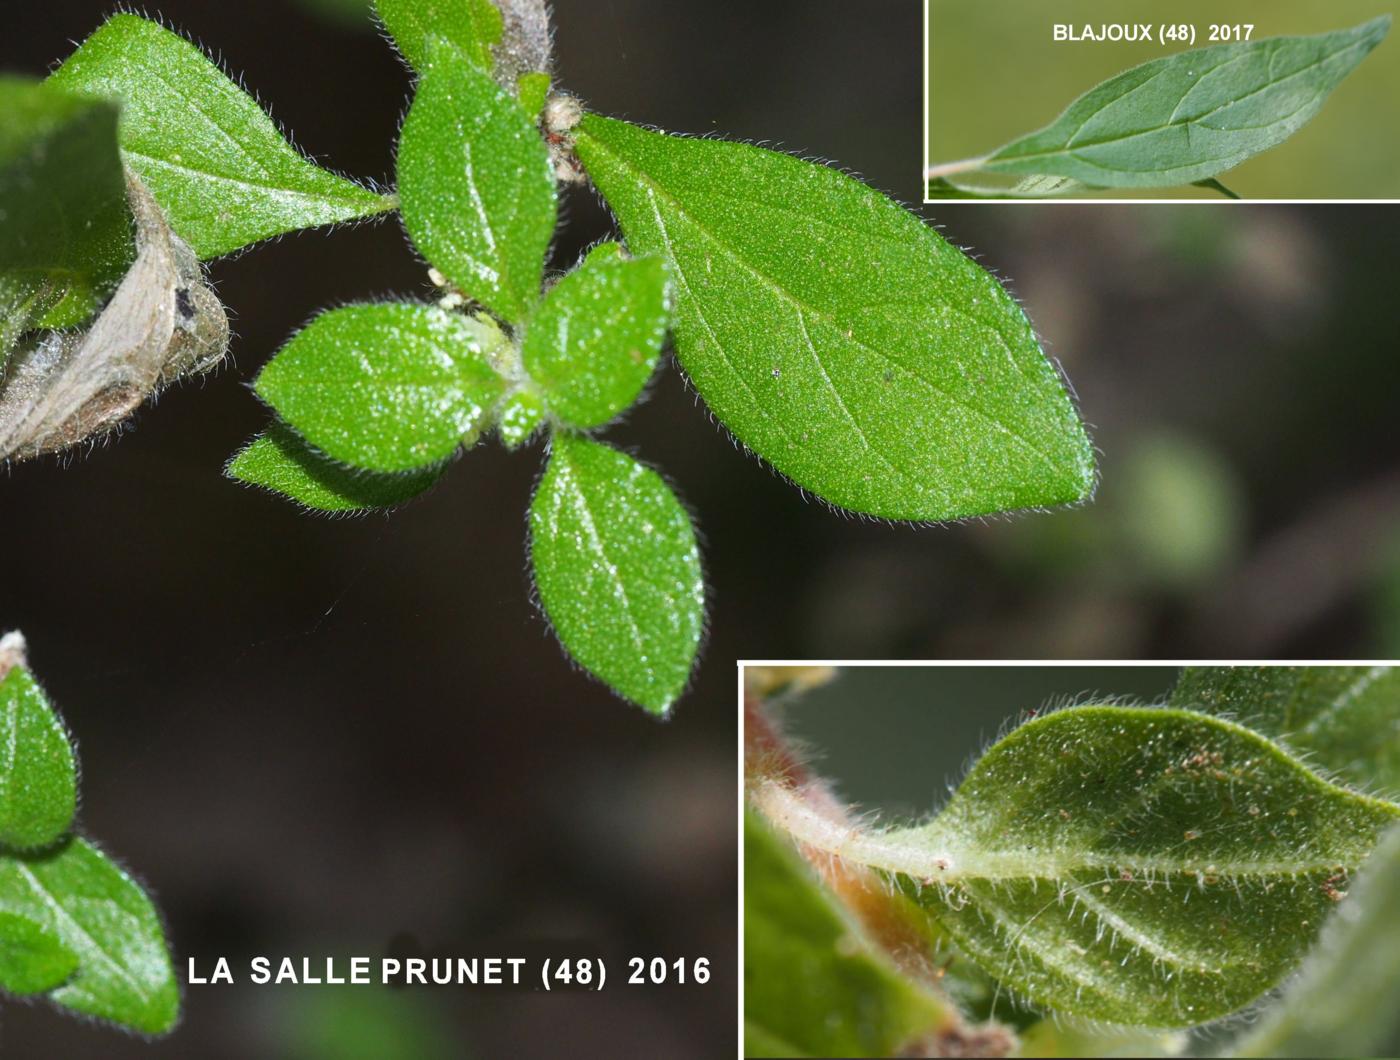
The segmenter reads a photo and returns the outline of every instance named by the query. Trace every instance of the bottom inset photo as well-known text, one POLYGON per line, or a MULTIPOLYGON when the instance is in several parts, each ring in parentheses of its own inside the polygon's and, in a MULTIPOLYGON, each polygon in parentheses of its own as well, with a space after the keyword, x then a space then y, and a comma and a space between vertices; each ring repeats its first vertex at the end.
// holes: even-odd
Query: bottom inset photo
POLYGON ((743 1038, 746 1057, 1079 1056, 1325 1057, 1400 1056, 1400 668, 1387 665, 888 664, 786 665, 743 663, 743 1038))

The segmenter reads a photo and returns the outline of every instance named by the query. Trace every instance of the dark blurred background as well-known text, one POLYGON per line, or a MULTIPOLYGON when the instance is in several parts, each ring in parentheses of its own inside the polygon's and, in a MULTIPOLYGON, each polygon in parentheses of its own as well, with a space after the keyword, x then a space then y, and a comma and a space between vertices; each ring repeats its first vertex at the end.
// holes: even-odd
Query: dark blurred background
MULTIPOLYGON (((284 239, 212 268, 237 330, 230 369, 164 396, 125 437, 71 462, 22 465, 0 481, 0 626, 25 630, 35 667, 81 742, 85 829, 142 874, 168 916, 177 957, 381 952, 405 934, 429 952, 483 952, 530 940, 587 942, 609 955, 711 956, 717 973, 708 988, 624 989, 567 997, 446 990, 392 994, 208 986, 187 992, 183 1028, 155 1046, 15 1003, 0 1012, 5 1050, 16 1056, 338 1057, 402 1055, 731 1055, 735 1038, 736 657, 1340 656, 1391 652, 1400 641, 1400 459, 1396 439, 1395 211, 1368 207, 938 207, 944 232, 1010 281, 1073 380, 1103 458, 1098 498, 1080 510, 918 530, 841 517, 810 501, 733 447, 672 369, 658 377, 650 400, 609 436, 665 470, 700 517, 711 588, 711 639, 693 691, 658 725, 571 670, 528 600, 523 517, 540 455, 485 446, 466 455, 433 493, 389 518, 322 520, 220 478, 221 463, 266 420, 245 383, 296 327, 323 304, 391 293, 427 295, 426 276, 394 222, 284 239)), ((560 78, 599 110, 670 128, 768 140, 845 164, 900 198, 917 198, 921 157, 920 6, 915 0, 672 3, 563 0, 556 7, 560 78)), ((409 79, 390 49, 360 22, 306 3, 168 0, 152 10, 219 52, 307 150, 350 174, 387 180, 409 79)), ((57 0, 42 7, 7 4, 0 68, 40 73, 100 22, 107 4, 57 0)), ((610 229, 590 194, 574 193, 554 255, 561 268, 610 229)))

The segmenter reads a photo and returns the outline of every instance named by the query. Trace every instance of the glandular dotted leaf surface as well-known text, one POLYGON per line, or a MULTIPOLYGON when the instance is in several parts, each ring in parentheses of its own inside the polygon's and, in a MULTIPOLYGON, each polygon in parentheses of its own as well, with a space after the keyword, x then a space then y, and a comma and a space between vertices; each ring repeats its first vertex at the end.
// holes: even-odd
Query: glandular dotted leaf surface
POLYGON ((76 770, 72 749, 64 729, 43 692, 24 665, 14 665, 0 682, 0 846, 23 849, 45 846, 59 839, 70 827, 76 808, 76 770))
POLYGON ((422 304, 381 303, 346 306, 323 313, 292 339, 258 375, 253 388, 302 437, 327 456, 360 469, 384 473, 416 471, 447 459, 465 440, 471 441, 506 386, 489 362, 485 346, 492 333, 465 315, 422 304))
POLYGON ((0 854, 0 913, 29 920, 51 934, 79 958, 79 969, 50 996, 53 1001, 79 1013, 115 1022, 144 1033, 161 1034, 173 1027, 179 1013, 179 991, 159 918, 147 895, 127 874, 87 841, 74 837, 55 850, 36 855, 0 854))
POLYGON ((173 228, 204 260, 288 231, 362 217, 392 209, 393 199, 318 167, 289 144, 257 102, 220 71, 193 43, 149 20, 125 12, 112 17, 77 49, 53 74, 48 83, 73 93, 121 103, 120 143, 126 160, 159 202, 173 228))
POLYGON ((557 220, 557 200, 553 172, 538 130, 516 100, 456 46, 438 37, 429 43, 429 61, 403 126, 397 163, 402 216, 409 235, 418 250, 460 290, 509 322, 521 322, 539 298, 545 255, 557 220))
POLYGON ((565 424, 581 428, 599 427, 634 403, 654 370, 666 332, 669 312, 666 262, 660 257, 625 259, 616 244, 602 244, 591 252, 582 264, 553 287, 529 323, 521 346, 524 368, 539 386, 551 411, 565 424))
POLYGON ((1384 38, 1392 20, 1386 15, 1349 29, 1313 36, 1287 36, 1211 46, 1152 60, 1109 79, 1079 98, 1051 125, 1000 148, 981 163, 988 172, 1064 177, 1103 187, 1152 187, 1191 183, 1218 175, 1256 154, 1283 142, 1316 115, 1332 91, 1384 38))
POLYGON ((653 713, 664 714, 687 685, 700 640, 704 618, 704 589, 696 540, 689 516, 661 477, 626 454, 582 436, 557 431, 530 510, 531 558, 540 601, 563 646, 572 658, 623 696, 653 713))
POLYGON ((976 962, 1038 1007, 1112 1023, 1167 1027, 1199 1024, 1239 1009, 1282 980, 1296 965, 1385 829, 1400 818, 1400 807, 1330 784, 1262 736, 1229 721, 1181 710, 1085 706, 1030 721, 993 746, 972 769, 944 810, 929 825, 853 839, 815 835, 818 845, 877 867, 928 910, 976 962))
POLYGON ((1095 465, 1089 441, 1055 367, 1046 359, 1023 311, 994 278, 901 206, 836 170, 748 145, 664 135, 589 113, 577 132, 578 157, 618 218, 631 252, 665 256, 675 285, 675 343, 679 359, 707 404, 741 441, 798 484, 838 507, 893 519, 937 520, 1079 500, 1091 490, 1095 465))

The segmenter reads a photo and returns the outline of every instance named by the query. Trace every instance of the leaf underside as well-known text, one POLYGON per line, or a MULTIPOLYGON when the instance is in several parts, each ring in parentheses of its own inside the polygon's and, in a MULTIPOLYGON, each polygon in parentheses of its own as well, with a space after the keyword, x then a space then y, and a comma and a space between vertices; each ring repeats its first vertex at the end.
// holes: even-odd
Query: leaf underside
POLYGON ((318 167, 289 144, 257 102, 226 76, 195 45, 155 23, 132 14, 116 14, 88 38, 53 74, 48 83, 75 94, 121 101, 120 142, 126 161, 159 201, 172 227, 205 260, 282 233, 362 217, 392 209, 392 199, 318 167))
POLYGON ((742 442, 792 480, 837 507, 888 518, 927 521, 1075 501, 1091 490, 1094 464, 1090 443, 1053 365, 1046 359, 1022 310, 996 280, 901 206, 835 170, 744 144, 668 136, 589 114, 577 132, 577 154, 614 212, 633 254, 660 254, 668 260, 675 289, 675 345, 681 363, 712 410, 742 442))
POLYGON ((1187 184, 1214 177, 1287 139, 1317 114, 1331 92, 1384 38, 1392 20, 1384 15, 1356 27, 1315 36, 1287 36, 1211 46, 1152 60, 1109 79, 1079 98, 1051 125, 1000 148, 981 163, 987 172, 1070 178, 1091 185, 1128 188, 1187 184))

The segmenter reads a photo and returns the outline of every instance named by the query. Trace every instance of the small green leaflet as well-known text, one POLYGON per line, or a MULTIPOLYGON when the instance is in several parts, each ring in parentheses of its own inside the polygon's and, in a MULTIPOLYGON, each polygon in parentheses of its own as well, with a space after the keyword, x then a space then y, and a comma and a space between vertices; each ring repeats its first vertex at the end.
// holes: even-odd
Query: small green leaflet
POLYGON ((1152 60, 1117 75, 1077 99, 1052 125, 1009 144, 980 161, 987 172, 1062 177, 1106 187, 1156 187, 1190 183, 1214 177, 1288 138, 1316 115, 1331 92, 1384 39, 1392 20, 1386 15, 1349 29, 1308 37, 1277 37, 1207 47, 1152 60))
POLYGON ((69 829, 76 809, 76 772, 72 750, 65 730, 45 696, 24 665, 14 665, 0 682, 0 846, 21 849, 41 847, 55 842, 69 829))
POLYGON ((695 536, 689 516, 660 476, 623 453, 579 435, 555 432, 547 466, 530 507, 530 554, 541 605, 571 658, 623 696, 655 714, 665 714, 687 684, 699 644, 704 618, 704 588, 695 536))
POLYGON ((50 995, 53 1001, 74 1011, 118 1023, 144 1033, 161 1034, 172 1028, 179 1013, 179 992, 159 918, 148 897, 130 877, 84 839, 72 838, 57 850, 38 855, 0 854, 0 913, 33 921, 79 957, 79 968, 72 978, 50 995))
POLYGON ((1400 794, 1400 669, 1387 666, 1362 667, 1270 666, 1262 667, 1193 667, 1185 669, 1172 696, 1172 706, 1228 715, 1308 756, 1311 765, 1332 771, 1357 787, 1400 794))
POLYGON ((435 37, 443 38, 459 48, 481 69, 489 74, 493 69, 492 47, 500 42, 503 30, 502 14, 492 0, 376 0, 374 8, 402 54, 415 69, 421 72, 428 68, 430 41, 435 37))
POLYGON ((402 217, 409 236, 420 252, 460 290, 509 322, 520 323, 539 298, 545 255, 557 221, 557 199, 551 163, 539 132, 516 100, 454 45, 435 37, 429 47, 429 62, 403 126, 397 164, 402 217))
POLYGON ((474 436, 506 386, 488 361, 488 345, 500 335, 466 315, 422 304, 383 303, 348 306, 324 312, 293 338, 258 375, 253 388, 305 440, 331 458, 360 469, 384 473, 418 470, 443 461, 474 436))
POLYGON ((65 293, 68 299, 59 317, 44 323, 57 327, 82 324, 124 273, 135 252, 117 137, 118 110, 113 104, 85 99, 27 79, 0 76, 0 333, 7 351, 15 334, 38 322, 33 297, 47 288, 44 300, 50 309, 65 293), (22 323, 13 323, 16 303, 26 309, 22 323))
POLYGON ((312 448, 284 424, 274 423, 228 462, 226 473, 230 478, 272 491, 317 511, 336 513, 351 513, 399 505, 429 489, 441 477, 441 467, 431 467, 423 471, 391 475, 356 470, 332 461, 312 448))
POLYGON ((618 244, 606 243, 593 249, 582 264, 553 287, 529 322, 522 344, 523 366, 542 391, 550 410, 564 423, 581 429, 602 426, 635 402, 655 367, 666 331, 669 314, 666 264, 660 257, 625 259, 618 244))
POLYGON ((950 1021, 946 1004, 898 972, 865 944, 792 851, 790 842, 779 837, 753 813, 745 813, 744 991, 745 1057, 867 1056, 874 1057, 909 1055, 900 1051, 950 1021))
POLYGON ((1400 807, 1332 785, 1263 737, 1230 721, 1174 709, 1083 706, 1029 721, 993 746, 972 769, 947 805, 928 825, 882 833, 843 835, 809 817, 784 821, 800 840, 878 869, 928 910, 974 961, 1039 1008, 1110 1023, 1160 1027, 1193 1026, 1236 1011, 1281 981, 1302 957, 1354 872, 1400 813, 1400 807))
POLYGON ((590 113, 576 132, 578 156, 615 213, 633 254, 660 254, 669 261, 676 294, 675 342, 679 360, 712 410, 742 442, 798 484, 838 507, 893 519, 938 520, 1081 500, 1093 487, 1094 463, 1091 446, 1056 369, 1043 354, 1024 312, 994 278, 901 206, 833 169, 748 145, 662 135, 590 113))
POLYGON ((1392 828, 1348 889, 1348 895, 1332 915, 1297 978, 1242 1039, 1223 1055, 1240 1057, 1385 1056, 1400 1022, 1400 1012, 1393 1003, 1400 986, 1400 828, 1392 828))
POLYGON ((153 22, 131 14, 117 14, 96 31, 54 72, 48 83, 75 94, 121 101, 120 141, 126 160, 159 202, 174 230, 205 260, 261 240, 297 229, 353 219, 393 209, 393 199, 318 167, 290 145, 255 101, 219 70, 196 46, 153 22))
POLYGON ((29 995, 51 990, 65 982, 78 967, 78 956, 60 941, 56 935, 30 920, 13 914, 0 912, 0 989, 15 995, 29 995))

